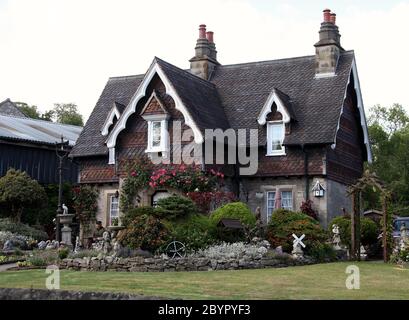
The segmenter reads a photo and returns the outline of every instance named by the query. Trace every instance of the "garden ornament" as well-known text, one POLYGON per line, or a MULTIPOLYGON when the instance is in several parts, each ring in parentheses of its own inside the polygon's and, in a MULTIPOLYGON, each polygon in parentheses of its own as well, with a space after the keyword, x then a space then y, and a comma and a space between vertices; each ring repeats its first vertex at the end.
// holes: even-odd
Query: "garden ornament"
POLYGON ((66 215, 68 214, 68 208, 64 203, 62 206, 63 210, 63 214, 66 215))
POLYGON ((294 258, 299 258, 303 257, 303 252, 302 247, 304 248, 306 247, 304 243, 301 241, 305 238, 305 234, 301 235, 303 236, 298 237, 294 234, 292 234, 293 238, 294 238, 293 243, 293 247, 292 254, 294 258))
POLYGON ((400 240, 399 244, 400 250, 405 250, 408 246, 409 248, 409 239, 408 230, 405 224, 406 223, 402 223, 400 230, 400 240))
POLYGON ((341 240, 340 235, 339 226, 335 224, 332 225, 333 241, 333 246, 335 250, 340 250, 342 249, 340 245, 341 240))
POLYGON ((111 236, 109 232, 107 231, 106 230, 103 234, 103 250, 104 254, 108 254, 111 250, 111 236))

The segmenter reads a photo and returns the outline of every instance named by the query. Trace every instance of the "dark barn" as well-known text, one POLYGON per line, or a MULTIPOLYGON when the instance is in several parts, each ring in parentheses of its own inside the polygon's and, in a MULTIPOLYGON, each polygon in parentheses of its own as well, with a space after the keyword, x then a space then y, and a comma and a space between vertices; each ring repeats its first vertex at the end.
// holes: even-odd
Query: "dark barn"
MULTIPOLYGON (((37 180, 40 184, 54 184, 58 183, 58 159, 56 154, 55 145, 63 136, 65 140, 69 140, 69 151, 75 143, 83 127, 61 124, 28 118, 23 114, 18 114, 18 108, 8 99, 0 104, 0 176, 4 176, 8 169, 12 168, 27 172, 32 178, 37 180)), ((77 183, 78 170, 77 165, 69 160, 65 160, 64 165, 64 181, 77 183)))

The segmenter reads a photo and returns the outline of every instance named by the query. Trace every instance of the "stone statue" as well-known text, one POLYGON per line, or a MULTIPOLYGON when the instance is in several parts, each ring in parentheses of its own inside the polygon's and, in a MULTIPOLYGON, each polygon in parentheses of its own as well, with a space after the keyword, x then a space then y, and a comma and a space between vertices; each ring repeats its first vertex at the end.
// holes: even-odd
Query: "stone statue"
POLYGON ((64 204, 62 205, 63 213, 64 215, 68 214, 68 207, 64 204))
POLYGON ((342 249, 340 245, 341 239, 340 237, 339 226, 335 224, 333 224, 332 228, 333 238, 332 243, 333 241, 333 246, 335 250, 340 250, 342 249))
POLYGON ((361 245, 360 248, 360 256, 361 260, 366 260, 367 258, 367 253, 363 245, 361 245))
POLYGON ((106 230, 103 234, 103 252, 104 254, 108 254, 111 250, 111 236, 109 232, 107 231, 106 230))
POLYGON ((121 256, 122 248, 122 247, 119 241, 115 239, 114 241, 113 248, 113 252, 112 256, 114 257, 118 257, 121 256))
POLYGON ((400 250, 405 250, 408 246, 409 248, 409 239, 408 230, 404 222, 403 222, 400 228, 400 240, 399 244, 400 250))
POLYGON ((79 238, 79 236, 77 236, 76 239, 74 251, 74 253, 78 253, 81 249, 82 246, 81 245, 79 238))

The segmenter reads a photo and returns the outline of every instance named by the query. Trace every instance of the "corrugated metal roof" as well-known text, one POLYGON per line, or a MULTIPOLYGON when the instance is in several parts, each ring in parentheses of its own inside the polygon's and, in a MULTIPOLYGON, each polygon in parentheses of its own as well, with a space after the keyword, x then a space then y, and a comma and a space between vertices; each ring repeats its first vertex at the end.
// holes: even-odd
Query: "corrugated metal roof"
POLYGON ((83 128, 79 126, 68 125, 50 122, 49 121, 37 120, 29 118, 23 118, 1 115, 0 116, 0 137, 7 138, 51 144, 53 144, 60 141, 62 135, 66 141, 68 139, 70 145, 74 145, 83 128))

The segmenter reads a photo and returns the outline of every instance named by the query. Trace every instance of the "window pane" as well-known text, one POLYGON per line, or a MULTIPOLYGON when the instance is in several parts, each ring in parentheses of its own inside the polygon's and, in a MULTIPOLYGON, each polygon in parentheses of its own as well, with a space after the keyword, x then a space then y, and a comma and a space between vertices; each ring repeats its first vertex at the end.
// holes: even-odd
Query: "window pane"
POLYGON ((280 150, 282 149, 283 129, 283 124, 272 124, 271 131, 272 131, 271 138, 272 136, 271 142, 272 146, 272 150, 280 150))
POLYGON ((111 196, 110 199, 110 224, 112 223, 112 219, 114 218, 118 218, 119 214, 119 198, 114 196, 111 196))
POLYGON ((275 207, 275 192, 267 192, 267 221, 269 221, 271 217, 273 211, 275 207))
POLYGON ((161 143, 161 122, 159 121, 155 121, 153 122, 152 123, 152 147, 159 147, 161 143))
POLYGON ((281 203, 282 208, 289 210, 292 210, 292 192, 290 191, 282 191, 281 193, 281 197, 282 205, 281 203))

